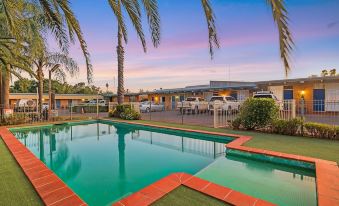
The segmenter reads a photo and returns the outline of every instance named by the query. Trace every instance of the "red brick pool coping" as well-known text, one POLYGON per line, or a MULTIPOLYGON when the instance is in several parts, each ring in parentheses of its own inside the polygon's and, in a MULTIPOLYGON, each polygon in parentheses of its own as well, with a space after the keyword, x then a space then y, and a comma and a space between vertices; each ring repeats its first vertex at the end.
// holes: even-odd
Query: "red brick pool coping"
POLYGON ((80 206, 87 205, 84 201, 65 184, 62 180, 41 161, 35 157, 33 153, 27 148, 5 127, 0 127, 0 135, 10 151, 25 174, 46 206, 80 206))
POLYGON ((143 123, 132 122, 128 121, 121 121, 111 120, 114 122, 121 122, 138 125, 155 127, 158 128, 178 130, 190 132, 195 132, 207 134, 212 135, 232 137, 236 139, 224 146, 230 149, 239 150, 241 151, 260 154, 277 157, 300 161, 307 162, 315 164, 316 176, 316 185, 318 206, 339 206, 339 168, 336 162, 330 161, 309 157, 277 152, 243 146, 242 145, 253 138, 252 137, 240 135, 223 133, 181 128, 143 123))
POLYGON ((274 204, 268 202, 236 191, 226 187, 221 186, 189 174, 183 173, 174 173, 160 180, 117 202, 112 205, 115 206, 146 206, 150 205, 177 188, 182 185, 190 188, 217 199, 224 202, 232 205, 247 206, 273 206, 274 204))
MULTIPOLYGON (((65 206, 88 205, 75 193, 52 171, 41 161, 37 158, 9 131, 7 127, 0 127, 0 135, 16 160, 30 181, 42 200, 47 205, 57 206, 61 205, 65 206)), ((313 163, 315 164, 316 174, 316 181, 318 205, 321 206, 339 206, 339 169, 337 163, 335 162, 308 157, 253 148, 252 148, 241 145, 248 141, 253 137, 239 135, 205 131, 164 126, 126 121, 114 121, 111 122, 121 122, 138 125, 191 132, 195 132, 213 135, 232 137, 236 139, 224 146, 228 148, 247 152, 267 155, 272 156, 313 163)), ((145 197, 137 192, 126 198, 145 197)), ((241 193, 234 191, 236 195, 235 200, 240 200, 241 193)), ((183 174, 185 173, 177 173, 169 176, 169 177, 173 179, 173 175, 183 174)), ((254 205, 259 205, 263 201, 259 201, 254 205)), ((179 177, 181 184, 184 183, 179 177)), ((240 205, 237 201, 235 205, 240 205)), ((118 202, 120 204, 124 199, 118 202)), ((215 186, 219 188, 223 186, 215 186)), ((200 182, 205 180, 200 179, 200 182)), ((244 204, 247 205, 252 205, 254 204, 244 204)), ((161 195, 158 199, 162 197, 161 195)), ((256 199, 258 198, 250 197, 256 199)), ((212 183, 210 184, 217 185, 212 183)))

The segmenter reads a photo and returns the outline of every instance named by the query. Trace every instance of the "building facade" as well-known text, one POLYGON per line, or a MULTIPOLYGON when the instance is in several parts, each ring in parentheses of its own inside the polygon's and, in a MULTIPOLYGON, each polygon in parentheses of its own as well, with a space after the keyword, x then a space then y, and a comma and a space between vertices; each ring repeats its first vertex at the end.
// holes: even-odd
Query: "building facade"
MULTIPOLYGON (((103 96, 99 95, 76 94, 55 94, 55 103, 56 109, 63 108, 65 108, 72 104, 75 105, 79 104, 85 101, 95 99, 103 99, 103 96)), ((11 93, 9 97, 10 99, 10 104, 12 107, 16 105, 17 104, 19 100, 30 100, 37 101, 38 97, 36 93, 11 93)), ((48 94, 43 94, 43 103, 48 103, 49 99, 49 98, 48 94)))

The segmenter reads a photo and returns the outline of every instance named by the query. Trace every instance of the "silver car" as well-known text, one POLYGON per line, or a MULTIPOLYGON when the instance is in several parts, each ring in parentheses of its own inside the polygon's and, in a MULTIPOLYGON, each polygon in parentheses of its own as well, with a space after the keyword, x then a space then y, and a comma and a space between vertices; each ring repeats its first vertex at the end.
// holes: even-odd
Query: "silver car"
POLYGON ((164 105, 162 104, 152 102, 148 101, 145 101, 140 103, 140 112, 145 112, 147 113, 151 111, 153 112, 158 111, 164 111, 165 109, 164 105))

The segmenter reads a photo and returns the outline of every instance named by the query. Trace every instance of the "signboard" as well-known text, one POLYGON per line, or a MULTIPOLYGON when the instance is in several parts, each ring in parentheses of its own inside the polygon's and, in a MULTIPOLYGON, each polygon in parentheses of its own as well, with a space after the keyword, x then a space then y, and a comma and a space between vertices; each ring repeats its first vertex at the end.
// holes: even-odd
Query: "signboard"
POLYGON ((4 109, 3 112, 4 110, 4 115, 7 116, 14 114, 13 113, 13 109, 4 109))

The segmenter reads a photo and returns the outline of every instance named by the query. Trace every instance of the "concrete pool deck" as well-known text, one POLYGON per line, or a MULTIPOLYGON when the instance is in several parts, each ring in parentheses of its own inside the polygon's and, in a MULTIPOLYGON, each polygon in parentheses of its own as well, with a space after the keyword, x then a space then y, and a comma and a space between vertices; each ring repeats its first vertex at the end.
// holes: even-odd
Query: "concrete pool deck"
MULTIPOLYGON (((36 157, 11 133, 7 127, 0 127, 0 135, 16 160, 24 172, 43 201, 47 205, 86 205, 86 203, 76 194, 59 178, 36 157)), ((317 199, 320 206, 334 205, 339 205, 339 169, 337 163, 325 160, 283 153, 246 147, 241 145, 243 144, 251 139, 251 137, 238 135, 204 131, 178 128, 148 124, 125 121, 119 121, 103 120, 109 122, 120 122, 137 125, 156 127, 156 128, 171 129, 189 132, 196 132, 205 134, 232 137, 236 139, 225 146, 229 149, 239 150, 241 151, 266 155, 284 158, 311 163, 315 164, 316 176, 317 199)), ((143 198, 143 196, 137 195, 135 193, 126 198, 143 198)), ((237 202, 236 205, 254 205, 254 202, 248 204, 237 202)), ((122 204, 125 205, 134 205, 132 204, 122 204)), ((233 204, 236 202, 228 202, 233 204)), ((150 204, 142 204, 146 206, 150 204)))

